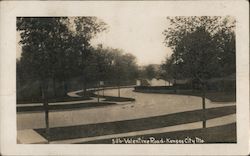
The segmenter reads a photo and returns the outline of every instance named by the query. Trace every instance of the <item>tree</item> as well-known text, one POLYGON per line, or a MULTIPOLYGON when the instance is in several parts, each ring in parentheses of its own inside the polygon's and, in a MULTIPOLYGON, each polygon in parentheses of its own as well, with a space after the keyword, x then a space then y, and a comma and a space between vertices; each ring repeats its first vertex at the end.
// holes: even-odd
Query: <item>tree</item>
POLYGON ((145 74, 145 77, 150 80, 151 80, 156 77, 156 71, 153 65, 149 65, 145 67, 145 72, 144 70, 145 74))
POLYGON ((107 80, 110 85, 116 85, 118 88, 118 97, 120 97, 120 86, 122 85, 126 85, 130 84, 134 82, 138 75, 138 67, 136 63, 136 58, 132 54, 124 53, 123 50, 119 49, 109 48, 100 48, 100 47, 96 49, 99 53, 99 55, 102 55, 100 60, 97 62, 101 63, 100 69, 103 71, 98 73, 103 73, 101 77, 103 81, 107 80))
POLYGON ((123 52, 121 50, 117 49, 112 49, 113 56, 114 60, 112 62, 114 63, 112 64, 113 70, 113 74, 112 74, 114 77, 116 84, 118 88, 118 97, 120 97, 120 88, 122 79, 124 80, 126 76, 126 69, 124 68, 124 64, 126 63, 122 58, 122 54, 123 52))
POLYGON ((124 74, 123 72, 122 80, 126 82, 126 84, 129 83, 134 83, 136 79, 138 76, 138 67, 136 61, 136 57, 133 55, 129 53, 126 53, 121 56, 122 62, 123 64, 122 65, 124 69, 124 74))
MULTIPOLYGON (((226 35, 231 33, 227 33, 223 34, 222 32, 233 32, 234 24, 234 20, 229 17, 221 18, 223 17, 214 17, 202 16, 200 17, 180 17, 168 18, 170 23, 170 27, 164 31, 166 45, 172 48, 173 53, 170 59, 166 62, 165 66, 167 71, 174 77, 182 77, 187 79, 191 79, 192 84, 197 83, 200 87, 198 88, 202 89, 202 102, 204 112, 205 110, 205 98, 207 83, 209 79, 220 76, 222 69, 222 63, 228 56, 231 60, 234 55, 221 55, 221 53, 227 51, 226 47, 232 48, 230 54, 235 53, 235 50, 232 42, 224 42, 226 38, 231 38, 226 35), (224 45, 228 43, 227 46, 224 45)), ((206 127, 205 118, 204 116, 203 123, 203 127, 206 127)), ((233 41, 233 35, 232 37, 230 41, 233 41)), ((229 65, 232 61, 228 61, 229 65)), ((233 66, 235 64, 232 62, 233 66)))
POLYGON ((170 81, 171 83, 174 78, 173 75, 175 74, 173 74, 171 69, 173 68, 169 67, 170 66, 173 64, 168 62, 170 62, 169 58, 167 58, 165 63, 163 63, 160 67, 159 71, 158 71, 159 73, 158 74, 160 78, 164 80, 169 82, 168 86, 169 85, 170 87, 170 81))
POLYGON ((218 55, 218 60, 220 67, 220 76, 222 79, 222 85, 220 88, 220 90, 225 91, 227 91, 226 81, 226 77, 230 76, 235 75, 236 71, 236 54, 235 49, 236 51, 235 42, 235 34, 234 29, 221 29, 220 32, 215 35, 215 39, 218 44, 217 43, 218 55))
POLYGON ((62 21, 66 18, 49 18, 51 17, 45 18, 27 18, 23 17, 21 18, 17 18, 17 30, 20 31, 21 39, 20 43, 22 44, 22 54, 20 62, 22 62, 22 67, 25 71, 29 73, 31 78, 37 80, 40 82, 43 104, 45 111, 46 130, 49 141, 49 118, 48 114, 49 110, 48 105, 48 91, 49 79, 53 77, 55 73, 55 64, 57 63, 56 58, 57 58, 56 53, 62 50, 61 44, 63 44, 60 39, 64 37, 64 33, 67 27, 62 21))
POLYGON ((56 94, 57 91, 56 88, 56 84, 57 80, 63 84, 63 96, 67 96, 68 88, 67 82, 74 70, 75 66, 75 62, 73 58, 70 56, 75 56, 75 53, 72 48, 72 34, 69 29, 69 19, 67 18, 61 18, 59 22, 60 22, 60 25, 57 25, 57 31, 54 32, 54 38, 50 42, 55 45, 50 51, 51 51, 53 64, 51 68, 52 68, 52 72, 53 86, 54 96, 58 96, 56 94))
POLYGON ((79 52, 81 56, 81 62, 80 66, 82 73, 82 83, 83 93, 85 97, 86 95, 86 85, 88 77, 87 70, 88 62, 89 60, 88 59, 90 55, 91 51, 91 46, 90 42, 92 38, 93 38, 99 33, 107 29, 106 23, 96 17, 76 17, 74 18, 73 18, 75 30, 75 39, 74 43, 76 44, 75 49, 75 50, 79 52))

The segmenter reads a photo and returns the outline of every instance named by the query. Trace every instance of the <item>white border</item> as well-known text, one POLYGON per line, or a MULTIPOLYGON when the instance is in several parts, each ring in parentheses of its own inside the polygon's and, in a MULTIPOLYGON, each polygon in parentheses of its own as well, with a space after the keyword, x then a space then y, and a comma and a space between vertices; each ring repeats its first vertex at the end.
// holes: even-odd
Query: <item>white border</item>
POLYGON ((50 2, 46 1, 35 1, 37 2, 27 1, 18 2, 10 1, 2 1, 0 11, 0 76, 0 102, 1 106, 0 110, 1 132, 1 154, 6 155, 98 155, 188 155, 247 155, 249 152, 249 18, 248 1, 168 1, 142 1, 138 2, 134 1, 81 1, 83 2, 75 1, 68 2, 64 1, 54 1, 50 2), (215 16, 219 16, 230 15, 235 17, 237 21, 236 39, 237 61, 237 144, 225 144, 179 145, 100 145, 102 144, 94 145, 24 145, 16 144, 16 110, 15 105, 16 101, 15 86, 16 80, 15 76, 16 72, 15 66, 16 62, 16 16, 84 16, 88 15, 97 16, 112 16, 115 14, 124 14, 130 16, 137 14, 156 16, 175 16, 179 15, 192 16, 204 15, 215 16))

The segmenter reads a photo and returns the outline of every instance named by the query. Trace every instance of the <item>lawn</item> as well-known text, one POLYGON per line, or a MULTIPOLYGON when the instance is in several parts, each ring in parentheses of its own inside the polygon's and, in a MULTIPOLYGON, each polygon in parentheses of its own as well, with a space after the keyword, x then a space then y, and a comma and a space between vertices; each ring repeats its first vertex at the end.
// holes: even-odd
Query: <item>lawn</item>
MULTIPOLYGON (((64 110, 81 109, 90 108, 106 106, 113 105, 117 104, 116 103, 104 102, 89 102, 87 103, 71 104, 67 104, 53 105, 49 105, 49 111, 60 111, 64 110)), ((44 107, 42 106, 23 106, 21 107, 17 107, 17 112, 37 112, 44 111, 44 107)))
MULTIPOLYGON (((123 97, 111 96, 107 96, 103 95, 105 96, 102 95, 103 89, 99 89, 100 93, 99 97, 101 98, 105 98, 106 99, 102 101, 120 102, 124 102, 135 101, 135 99, 133 98, 123 97)), ((90 97, 95 97, 99 96, 95 93, 97 90, 93 91, 87 91, 87 92, 90 97)), ((80 93, 76 93, 78 94, 76 95, 83 96, 83 92, 78 92, 80 93)), ((109 87, 109 89, 115 89, 118 87, 109 87)), ((120 88, 131 88, 129 87, 123 86, 120 88)))
MULTIPOLYGON (((236 102, 236 93, 234 92, 227 92, 211 91, 207 91, 205 97, 213 102, 236 102)), ((152 93, 165 94, 169 94, 186 95, 198 96, 200 97, 202 96, 202 92, 201 91, 183 90, 177 90, 175 93, 174 90, 166 89, 167 90, 159 89, 149 90, 145 90, 139 89, 141 90, 136 90, 136 92, 147 93, 152 93)))
POLYGON ((106 101, 119 102, 126 102, 131 101, 135 101, 135 99, 133 98, 119 97, 107 96, 103 96, 101 97, 106 99, 102 101, 106 101))
MULTIPOLYGON (((86 100, 90 100, 93 98, 87 97, 74 97, 64 96, 66 97, 54 98, 49 98, 48 101, 49 103, 62 102, 78 101, 86 100)), ((43 103, 42 99, 40 99, 36 98, 38 99, 35 99, 31 100, 33 99, 19 100, 18 99, 17 104, 21 104, 32 103, 43 103)))
MULTIPOLYGON (((135 139, 133 140, 140 138, 140 139, 149 140, 153 137, 156 140, 165 139, 163 140, 169 139, 169 141, 164 143, 175 144, 180 143, 181 141, 186 139, 187 138, 195 139, 198 138, 204 140, 204 144, 209 143, 209 144, 214 143, 235 143, 237 142, 236 131, 236 122, 231 124, 203 129, 188 130, 182 131, 171 132, 155 134, 145 135, 141 135, 125 138, 119 138, 120 140, 127 139, 135 139)), ((81 144, 112 144, 112 139, 103 139, 105 140, 88 141, 90 142, 78 143, 81 144)), ((185 142, 190 144, 192 142, 185 142)))

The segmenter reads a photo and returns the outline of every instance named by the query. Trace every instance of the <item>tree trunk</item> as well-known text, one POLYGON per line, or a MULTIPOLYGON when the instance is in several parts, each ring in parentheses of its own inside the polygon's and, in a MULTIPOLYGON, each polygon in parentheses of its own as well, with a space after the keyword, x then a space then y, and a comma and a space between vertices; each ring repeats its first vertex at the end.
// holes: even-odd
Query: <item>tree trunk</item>
POLYGON ((118 96, 120 99, 120 85, 118 85, 118 96))
POLYGON ((202 119, 202 124, 203 126, 201 127, 206 128, 206 109, 205 104, 206 90, 206 85, 204 82, 202 85, 202 110, 203 118, 202 116, 203 121, 202 119))
POLYGON ((100 85, 98 80, 98 87, 97 92, 98 104, 100 100, 99 98, 100 98, 99 92, 100 90, 100 85))
POLYGON ((53 87, 54 97, 56 97, 57 96, 56 91, 56 83, 55 76, 53 76, 53 87))
POLYGON ((87 95, 87 87, 86 83, 87 85, 86 78, 87 78, 85 74, 86 74, 86 64, 87 66, 86 60, 87 62, 86 58, 87 48, 88 47, 84 46, 82 51, 81 52, 82 56, 81 54, 82 58, 81 57, 82 62, 82 84, 83 96, 86 97, 87 95))
POLYGON ((68 90, 68 86, 66 81, 64 79, 63 83, 64 91, 64 96, 67 96, 68 90))
POLYGON ((223 80, 222 78, 223 83, 222 92, 223 92, 227 91, 225 90, 226 86, 225 88, 226 84, 225 83, 225 76, 223 74, 223 80))
POLYGON ((173 84, 174 88, 174 93, 177 93, 176 83, 176 79, 174 77, 174 86, 173 84))
POLYGON ((83 96, 86 97, 87 96, 87 92, 86 79, 84 77, 83 82, 83 96))
POLYGON ((120 99, 120 77, 118 77, 118 96, 120 99))
POLYGON ((105 89, 103 85, 103 91, 102 92, 104 98, 104 89, 105 89))
POLYGON ((48 97, 47 93, 48 85, 46 81, 47 80, 42 80, 42 87, 41 85, 42 93, 43 105, 45 112, 45 118, 46 130, 46 134, 48 142, 50 141, 50 137, 49 122, 49 108, 48 101, 48 97))
POLYGON ((194 80, 192 78, 191 83, 191 87, 193 93, 194 91, 194 87, 195 89, 194 84, 194 80))

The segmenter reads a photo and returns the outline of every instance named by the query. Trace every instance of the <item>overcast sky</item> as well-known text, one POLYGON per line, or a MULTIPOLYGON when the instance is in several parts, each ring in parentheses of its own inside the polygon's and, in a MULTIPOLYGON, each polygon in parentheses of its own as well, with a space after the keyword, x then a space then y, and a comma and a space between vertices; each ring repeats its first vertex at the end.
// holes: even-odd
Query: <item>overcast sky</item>
POLYGON ((148 18, 146 14, 144 17, 133 16, 113 17, 101 17, 109 26, 109 31, 106 33, 102 33, 99 37, 94 40, 94 43, 104 43, 104 45, 110 46, 114 48, 120 48, 127 52, 131 53, 137 57, 138 64, 142 65, 151 64, 160 64, 170 52, 171 50, 163 44, 164 38, 162 33, 167 26, 167 21, 165 17, 149 17, 148 18))
MULTIPOLYGON (((107 23, 109 27, 108 31, 100 34, 94 39, 92 41, 93 45, 101 44, 105 47, 109 46, 110 47, 122 49, 125 51, 123 52, 131 53, 136 56, 138 64, 140 65, 155 64, 159 64, 163 62, 168 54, 169 57, 171 50, 164 45, 163 40, 164 42, 164 37, 162 33, 167 27, 167 22, 166 17, 159 17, 147 16, 146 13, 143 17, 135 16, 125 16, 119 17, 115 15, 108 17, 100 17, 103 21, 107 23)), ((17 57, 20 57, 21 49, 19 45, 17 48, 17 57)), ((21 38, 17 35, 17 41, 21 38)))

